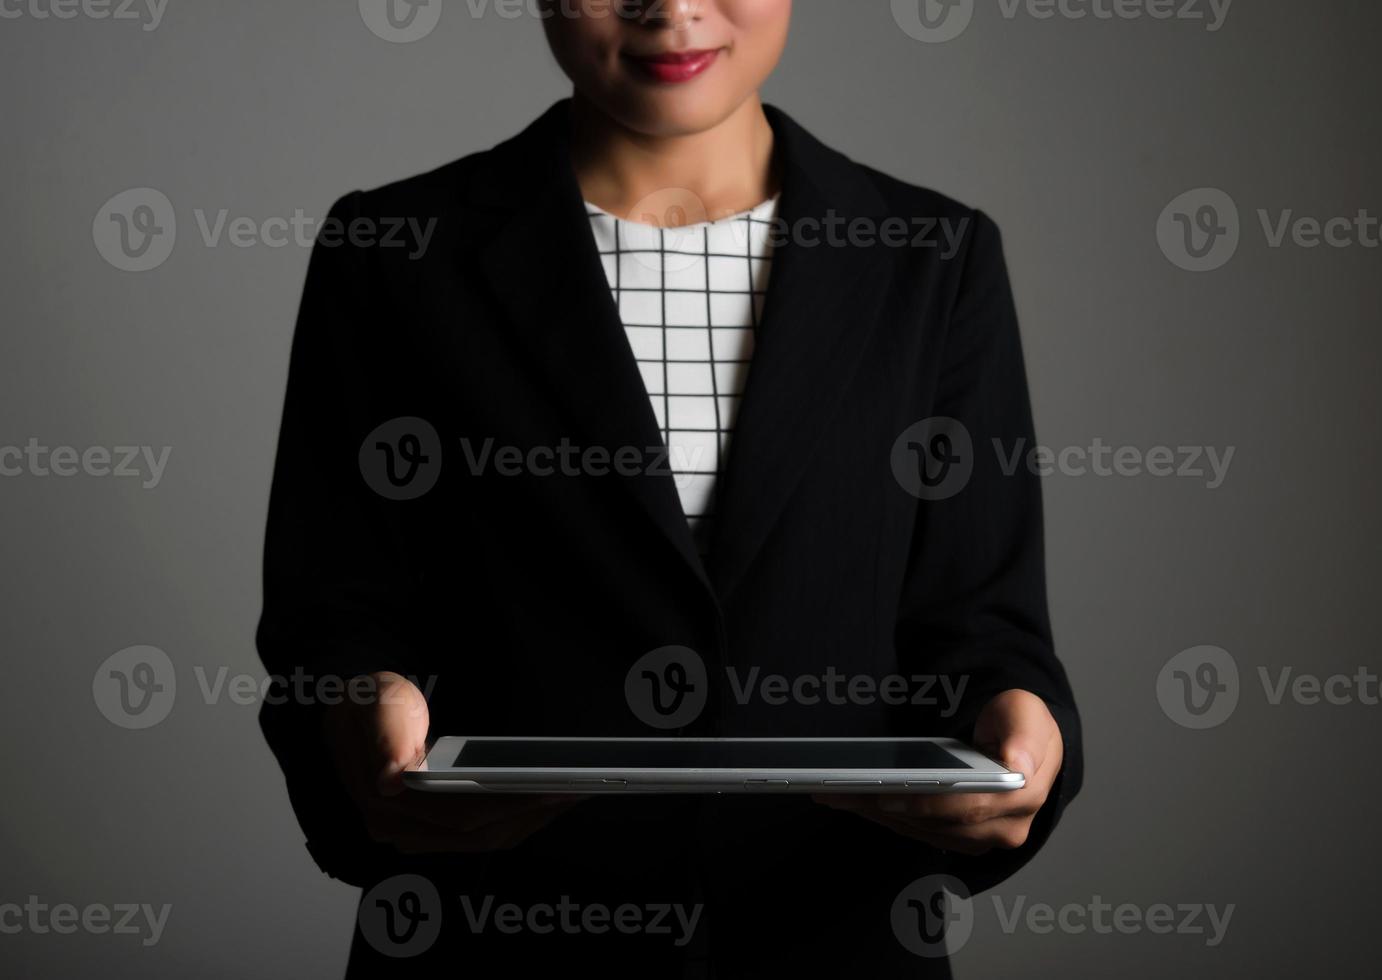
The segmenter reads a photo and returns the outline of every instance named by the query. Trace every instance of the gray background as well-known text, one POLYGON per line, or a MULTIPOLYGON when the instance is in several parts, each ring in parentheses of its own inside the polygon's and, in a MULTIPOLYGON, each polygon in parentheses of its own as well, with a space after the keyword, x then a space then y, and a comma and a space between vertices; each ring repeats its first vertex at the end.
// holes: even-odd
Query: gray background
MULTIPOLYGON (((1023 325, 1042 443, 1237 447, 1227 480, 1053 475, 1045 481, 1054 627, 1086 720, 1087 787, 1044 854, 998 891, 1006 903, 1234 903, 1224 943, 1207 949, 1204 935, 1002 932, 989 897, 977 901, 975 936, 955 958, 960 976, 1256 976, 1326 965, 1324 976, 1374 975, 1376 967, 1378 706, 1268 703, 1256 667, 1329 675, 1376 663, 1379 304, 1379 249, 1268 248, 1254 214, 1259 207, 1324 217, 1382 210, 1380 12, 1373 2, 1235 4, 1217 33, 1198 21, 1003 18, 996 0, 980 0, 969 30, 948 44, 921 44, 899 29, 886 2, 799 2, 794 40, 765 96, 852 157, 985 208, 1002 226, 1023 325), (1207 185, 1228 191, 1243 212, 1243 243, 1227 267, 1198 276, 1175 267, 1157 248, 1156 218, 1177 194, 1207 185), (1175 724, 1158 704, 1157 675, 1170 656, 1203 643, 1228 649, 1242 672, 1241 702, 1223 726, 1199 732, 1175 724)), ((0 810, 0 901, 172 904, 167 930, 151 949, 132 936, 0 934, 0 970, 17 975, 200 976, 335 977, 344 965, 355 892, 319 875, 302 847, 277 770, 255 727, 255 706, 202 697, 193 668, 254 675, 262 530, 291 331, 309 250, 203 244, 194 209, 257 217, 323 214, 339 194, 421 171, 505 138, 567 91, 535 23, 448 2, 437 30, 413 44, 387 44, 367 29, 354 2, 172 1, 157 31, 116 20, 0 19, 5 234, 0 235, 0 445, 172 446, 160 485, 107 477, 3 477, 4 805, 0 810), (116 271, 93 247, 92 218, 114 193, 147 185, 175 203, 179 243, 167 263, 145 274, 116 271), (93 703, 92 674, 117 649, 157 645, 178 665, 178 702, 165 722, 142 732, 111 725, 93 703)))

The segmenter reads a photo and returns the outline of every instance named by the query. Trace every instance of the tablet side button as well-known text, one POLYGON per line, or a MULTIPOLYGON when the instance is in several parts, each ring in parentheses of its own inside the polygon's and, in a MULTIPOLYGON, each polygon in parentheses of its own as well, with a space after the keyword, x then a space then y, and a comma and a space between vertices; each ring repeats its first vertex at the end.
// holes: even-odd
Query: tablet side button
POLYGON ((830 786, 880 786, 884 784, 881 779, 827 779, 823 781, 823 785, 830 786))

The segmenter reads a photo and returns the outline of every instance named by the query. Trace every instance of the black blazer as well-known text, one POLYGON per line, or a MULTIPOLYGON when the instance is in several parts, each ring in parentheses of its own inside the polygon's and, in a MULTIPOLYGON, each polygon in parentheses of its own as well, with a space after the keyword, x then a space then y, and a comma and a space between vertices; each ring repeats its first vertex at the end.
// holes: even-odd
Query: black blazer
MULTIPOLYGON (((467 458, 484 447, 658 447, 661 437, 600 264, 569 155, 569 100, 559 101, 515 138, 419 177, 340 199, 331 213, 345 234, 314 249, 296 330, 269 514, 259 652, 273 674, 318 677, 391 669, 432 681, 432 734, 651 735, 626 700, 625 678, 640 656, 669 644, 691 648, 706 666, 705 708, 673 732, 688 735, 970 735, 976 713, 998 691, 1023 687, 1047 701, 1065 737, 1064 768, 1026 846, 963 860, 803 798, 592 799, 514 850, 477 857, 408 859, 370 841, 320 753, 313 698, 266 705, 261 718, 312 853, 325 872, 361 886, 409 870, 439 882, 442 896, 494 895, 519 901, 702 902, 697 941, 686 948, 623 936, 473 936, 448 904, 443 939, 426 956, 385 962, 393 972, 429 962, 516 965, 559 954, 559 962, 674 976, 673 964, 705 956, 727 977, 799 969, 820 976, 946 973, 944 961, 917 959, 892 936, 892 899, 916 877, 946 871, 977 891, 1011 874, 1041 846, 1082 780, 1081 730, 1070 688, 1052 648, 1045 594, 1040 484, 1025 468, 1006 475, 991 442, 1034 441, 1019 333, 997 227, 982 213, 849 160, 769 105, 784 174, 775 262, 707 562, 699 560, 669 473, 506 475, 467 458), (958 711, 906 704, 778 705, 736 698, 727 670, 742 680, 755 667, 764 675, 943 675, 966 684, 958 711), (961 491, 938 501, 909 493, 893 471, 894 444, 911 424, 934 416, 959 420, 972 441, 972 473, 961 491), (426 420, 433 486, 404 501, 369 474, 380 425, 399 418, 426 420), (425 246, 387 247, 403 218, 434 230, 425 246), (906 245, 871 243, 863 228, 905 220, 906 245), (963 231, 950 248, 940 228, 963 231)), ((357 936, 353 967, 365 973, 375 953, 357 936)))

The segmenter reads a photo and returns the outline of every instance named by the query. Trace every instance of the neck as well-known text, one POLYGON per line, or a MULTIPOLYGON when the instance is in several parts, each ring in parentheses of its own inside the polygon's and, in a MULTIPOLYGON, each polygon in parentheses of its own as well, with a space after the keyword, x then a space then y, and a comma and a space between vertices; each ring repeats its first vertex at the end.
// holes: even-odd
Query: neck
POLYGON ((750 209, 772 196, 779 188, 773 153, 774 133, 756 93, 718 125, 702 132, 670 136, 653 136, 629 130, 577 94, 572 101, 573 162, 584 199, 613 214, 630 215, 637 209, 637 219, 669 227, 722 217, 750 209))

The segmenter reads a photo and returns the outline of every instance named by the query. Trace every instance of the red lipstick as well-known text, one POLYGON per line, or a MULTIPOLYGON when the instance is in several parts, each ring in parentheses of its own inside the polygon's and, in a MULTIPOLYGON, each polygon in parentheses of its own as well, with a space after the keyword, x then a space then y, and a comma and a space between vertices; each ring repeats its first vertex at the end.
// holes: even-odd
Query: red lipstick
POLYGON ((685 83, 701 75, 713 65, 720 53, 719 49, 704 49, 691 51, 667 52, 645 55, 627 53, 623 56, 645 75, 655 81, 665 83, 685 83))

